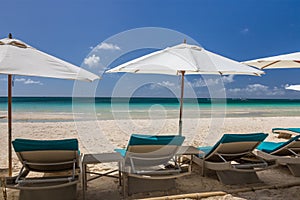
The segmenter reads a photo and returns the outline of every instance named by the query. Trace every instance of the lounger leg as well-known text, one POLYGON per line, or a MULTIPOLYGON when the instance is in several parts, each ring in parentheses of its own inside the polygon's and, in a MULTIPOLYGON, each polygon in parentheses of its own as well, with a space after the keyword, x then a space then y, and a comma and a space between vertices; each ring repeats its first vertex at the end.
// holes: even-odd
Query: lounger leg
POLYGON ((204 178, 205 174, 205 161, 206 160, 202 159, 202 175, 204 178))
POLYGON ((122 167, 121 169, 122 165, 121 167, 121 162, 118 162, 118 166, 119 170, 118 168, 119 178, 119 186, 122 186, 122 175, 121 171, 122 167))
POLYGON ((296 177, 300 177, 300 168, 299 164, 287 164, 288 167, 290 171, 293 175, 294 176, 296 177))
POLYGON ((2 187, 3 199, 6 200, 7 200, 7 196, 6 185, 6 181, 4 177, 2 178, 1 176, 1 183, 0 187, 2 187))
POLYGON ((83 164, 82 169, 82 190, 83 194, 82 192, 83 196, 83 200, 85 200, 85 195, 87 187, 87 177, 86 170, 86 166, 87 165, 83 164))
POLYGON ((126 173, 122 173, 123 184, 122 189, 123 197, 125 200, 128 196, 128 178, 126 173))
POLYGON ((29 169, 28 171, 25 167, 25 165, 23 165, 15 181, 15 183, 19 183, 18 182, 21 178, 25 178, 29 173, 29 169))

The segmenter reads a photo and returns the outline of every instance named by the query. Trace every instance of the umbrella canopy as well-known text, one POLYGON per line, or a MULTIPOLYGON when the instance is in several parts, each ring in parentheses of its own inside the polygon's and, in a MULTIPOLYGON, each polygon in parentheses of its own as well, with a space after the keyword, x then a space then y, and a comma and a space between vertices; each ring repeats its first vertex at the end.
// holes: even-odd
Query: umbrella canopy
POLYGON ((12 100, 12 75, 32 76, 49 77, 54 78, 67 79, 87 81, 93 81, 100 78, 100 77, 79 67, 38 50, 17 39, 13 39, 10 33, 9 38, 1 39, 0 42, 0 74, 8 74, 8 148, 9 172, 9 176, 13 175, 12 174, 12 148, 11 144, 12 138, 12 111, 11 106, 12 100))
POLYGON ((86 81, 93 81, 100 77, 79 67, 50 55, 40 51, 34 48, 19 40, 15 39, 6 38, 0 40, 0 74, 22 75, 25 76, 36 76, 56 78, 67 79, 79 80, 86 81))
POLYGON ((195 45, 191 45, 184 43, 178 45, 154 52, 133 60, 120 65, 114 68, 107 71, 109 73, 118 72, 141 73, 157 74, 180 75, 182 71, 185 71, 185 74, 216 74, 225 75, 234 74, 257 75, 263 74, 263 72, 247 66, 235 61, 211 52, 206 50, 205 49, 195 45))
POLYGON ((300 91, 300 85, 290 85, 286 87, 284 88, 290 90, 300 91))
POLYGON ((217 74, 224 75, 235 74, 254 75, 258 76, 264 72, 227 58, 211 52, 206 50, 205 49, 195 45, 191 45, 184 43, 178 45, 154 52, 125 63, 107 71, 107 73, 123 72, 134 73, 165 74, 172 75, 182 75, 181 86, 180 108, 179 119, 179 134, 182 135, 182 110, 183 106, 184 84, 184 74, 217 74))
POLYGON ((294 53, 286 54, 275 56, 263 58, 256 59, 243 62, 245 64, 256 67, 260 69, 267 69, 294 68, 300 68, 300 52, 296 52, 294 53))

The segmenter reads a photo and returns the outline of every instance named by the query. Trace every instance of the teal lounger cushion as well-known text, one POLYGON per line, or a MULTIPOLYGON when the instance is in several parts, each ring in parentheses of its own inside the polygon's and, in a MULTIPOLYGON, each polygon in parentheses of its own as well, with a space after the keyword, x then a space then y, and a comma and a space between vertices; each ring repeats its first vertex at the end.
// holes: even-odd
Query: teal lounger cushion
POLYGON ((269 134, 261 133, 250 133, 248 134, 224 134, 222 137, 214 146, 198 147, 198 149, 204 152, 206 156, 213 152, 220 144, 225 143, 243 142, 254 141, 262 142, 268 135, 269 134))
POLYGON ((279 149, 285 146, 293 141, 298 140, 300 137, 300 135, 298 135, 285 142, 262 142, 257 148, 257 149, 267 153, 271 153, 278 150, 279 149))
POLYGON ((132 134, 129 141, 128 146, 135 145, 176 145, 180 146, 183 142, 185 138, 185 137, 177 135, 148 135, 136 134, 132 134))
POLYGON ((183 142, 185 138, 184 136, 174 135, 150 135, 136 134, 132 134, 128 143, 127 148, 127 149, 115 149, 116 152, 118 152, 124 157, 129 146, 140 145, 174 145, 178 146, 182 145, 183 142))
POLYGON ((120 153, 122 157, 125 157, 126 153, 126 149, 113 149, 117 152, 120 153))
POLYGON ((201 147, 198 147, 199 150, 203 152, 204 152, 204 154, 200 154, 199 157, 201 157, 201 158, 211 152, 211 150, 215 147, 213 146, 205 146, 201 147))
POLYGON ((281 131, 292 131, 290 132, 300 133, 300 128, 274 128, 273 127, 272 132, 281 131))
POLYGON ((15 139, 12 143, 15 150, 15 152, 31 151, 50 150, 78 150, 78 141, 77 139, 73 139, 53 140, 39 140, 21 139, 15 139))

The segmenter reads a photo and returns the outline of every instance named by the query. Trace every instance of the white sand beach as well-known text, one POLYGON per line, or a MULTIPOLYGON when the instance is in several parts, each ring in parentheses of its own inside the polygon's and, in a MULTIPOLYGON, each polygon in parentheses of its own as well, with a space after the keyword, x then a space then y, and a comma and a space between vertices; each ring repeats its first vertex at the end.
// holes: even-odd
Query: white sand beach
MULTIPOLYGON (((117 147, 125 147, 128 141, 130 133, 147 133, 162 134, 160 133, 172 134, 177 133, 177 119, 168 119, 164 120, 135 120, 131 121, 127 120, 122 121, 106 120, 97 121, 99 123, 82 121, 77 123, 73 122, 13 122, 13 138, 48 139, 79 138, 80 148, 82 153, 91 153, 110 152, 117 147)), ((218 191, 224 191, 228 193, 227 195, 209 197, 205 199, 254 199, 300 199, 300 184, 300 178, 292 176, 287 168, 283 167, 279 167, 259 172, 258 173, 262 183, 248 185, 226 186, 221 184, 213 174, 209 174, 205 177, 201 176, 199 167, 194 165, 192 175, 181 177, 176 180, 177 187, 175 191, 163 192, 157 192, 131 195, 128 199, 140 199, 160 196, 207 192, 218 191), (233 192, 237 189, 244 189, 243 192, 233 192), (259 190, 253 190, 259 187, 263 188, 259 190)), ((275 134, 270 133, 273 127, 297 127, 300 123, 300 117, 244 117, 242 118, 226 118, 225 121, 216 119, 212 120, 207 118, 199 119, 184 119, 184 124, 183 135, 186 135, 187 145, 191 145, 198 146, 206 144, 207 135, 211 134, 215 137, 219 137, 223 133, 249 133, 260 132, 269 133, 267 141, 284 141, 284 139, 278 139, 275 134), (214 120, 219 122, 213 123, 214 120)), ((87 199, 122 199, 121 190, 116 179, 105 177, 89 182, 87 192, 87 199)), ((0 168, 3 175, 7 166, 7 123, 0 123, 1 137, 0 143, 1 147, 0 168)), ((17 158, 15 153, 13 153, 13 174, 16 174, 22 165, 17 158)), ((116 166, 112 165, 97 165, 89 166, 90 170, 103 171, 116 166)), ((8 200, 13 200, 18 198, 18 191, 8 189, 8 200)), ((81 187, 79 183, 78 190, 78 200, 82 197, 81 187)), ((22 115, 16 114, 15 118, 22 118, 22 115)), ((35 114, 35 118, 44 118, 35 114)), ((0 199, 4 199, 1 193, 0 199)))

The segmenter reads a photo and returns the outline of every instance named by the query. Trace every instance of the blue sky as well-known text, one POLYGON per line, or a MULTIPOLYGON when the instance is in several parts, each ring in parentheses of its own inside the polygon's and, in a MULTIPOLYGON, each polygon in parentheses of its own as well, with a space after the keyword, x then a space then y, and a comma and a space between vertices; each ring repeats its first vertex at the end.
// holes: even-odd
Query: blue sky
MULTIPOLYGON (((119 0, 54 0, 50 1, 26 0, 11 0, 2 2, 2 8, 0 14, 0 37, 4 38, 11 32, 15 38, 20 39, 36 48, 92 71, 92 67, 105 58, 100 55, 94 55, 92 51, 98 48, 104 51, 110 51, 110 55, 125 48, 122 43, 104 42, 115 35, 131 29, 146 27, 158 27, 176 31, 188 36, 197 42, 206 49, 238 61, 246 60, 299 51, 300 45, 300 0, 231 0, 227 1, 219 0, 119 0)), ((299 74, 300 69, 284 70, 266 70, 266 74, 261 77, 243 76, 228 76, 217 79, 212 76, 206 77, 206 84, 214 85, 222 81, 226 90, 226 96, 234 98, 300 98, 300 92, 285 90, 285 85, 300 84, 299 74)), ((14 96, 72 96, 74 81, 45 78, 15 76, 14 96)), ((128 95, 145 96, 174 96, 172 92, 178 89, 179 78, 166 76, 147 76, 153 82, 138 88, 128 95)), ((95 96, 110 96, 118 81, 123 75, 110 75, 104 74, 102 80, 92 85, 96 88, 95 96)), ((209 97, 209 91, 200 76, 191 76, 186 78, 189 85, 197 97, 209 97)), ((6 96, 6 76, 0 75, 0 96, 6 96)), ((141 54, 141 52, 135 52, 128 57, 124 56, 113 62, 112 66, 125 60, 141 54)), ((132 75, 126 86, 130 85, 134 75, 132 75)), ((126 96, 126 87, 122 94, 126 96)), ((144 38, 140 34, 136 37, 144 38)), ((99 73, 99 70, 93 72, 99 73)))

